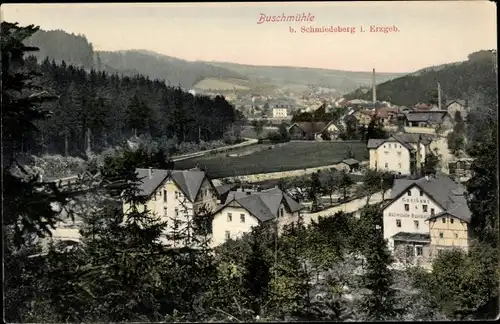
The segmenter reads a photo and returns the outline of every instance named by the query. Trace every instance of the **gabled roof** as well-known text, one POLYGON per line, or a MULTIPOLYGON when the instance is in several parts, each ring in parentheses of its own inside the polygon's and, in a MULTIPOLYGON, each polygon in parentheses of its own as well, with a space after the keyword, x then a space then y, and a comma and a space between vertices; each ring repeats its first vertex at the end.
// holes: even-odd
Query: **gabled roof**
POLYGON ((346 159, 341 162, 344 163, 348 165, 355 165, 360 163, 361 162, 357 160, 352 158, 348 158, 350 159, 346 159))
POLYGON ((471 218, 471 213, 467 204, 467 200, 465 196, 466 190, 464 186, 452 180, 450 177, 443 173, 439 172, 435 177, 424 177, 415 180, 403 179, 396 179, 393 186, 390 199, 394 201, 396 200, 409 189, 414 186, 418 187, 438 204, 440 205, 444 212, 433 216, 430 219, 448 214, 457 218, 465 222, 469 223, 471 218))
POLYGON ((447 111, 443 110, 431 110, 427 111, 410 111, 405 113, 407 120, 411 122, 432 122, 434 123, 441 122, 446 115, 448 114, 447 111))
POLYGON ((258 192, 253 192, 249 193, 245 192, 235 191, 230 192, 226 201, 223 205, 216 210, 217 212, 223 209, 233 201, 237 203, 260 221, 263 222, 276 218, 280 204, 284 201, 292 213, 302 209, 302 206, 278 188, 271 189, 258 192))
POLYGON ((456 99, 454 100, 450 100, 446 102, 445 106, 447 107, 452 104, 456 102, 457 103, 464 107, 467 106, 467 102, 466 100, 456 99))
POLYGON ((216 186, 215 188, 220 197, 222 195, 223 195, 227 193, 233 189, 238 185, 236 184, 222 184, 224 185, 216 186))
POLYGON ((328 124, 324 122, 300 122, 292 124, 289 128, 289 130, 293 128, 292 127, 296 126, 300 128, 303 132, 308 133, 320 133, 326 128, 329 123, 328 124))
POLYGON ((424 145, 428 145, 432 142, 433 138, 431 135, 424 134, 408 133, 400 133, 398 134, 394 134, 387 139, 369 139, 367 145, 367 149, 376 149, 381 145, 387 142, 394 142, 394 141, 398 142, 405 147, 410 150, 415 150, 411 144, 419 142, 424 145))
POLYGON ((173 181, 187 197, 192 202, 195 200, 203 181, 206 177, 206 172, 199 170, 173 170, 151 169, 151 178, 149 175, 150 169, 137 168, 136 171, 141 182, 138 188, 140 191, 139 195, 144 196, 150 196, 167 178, 171 178, 173 181))

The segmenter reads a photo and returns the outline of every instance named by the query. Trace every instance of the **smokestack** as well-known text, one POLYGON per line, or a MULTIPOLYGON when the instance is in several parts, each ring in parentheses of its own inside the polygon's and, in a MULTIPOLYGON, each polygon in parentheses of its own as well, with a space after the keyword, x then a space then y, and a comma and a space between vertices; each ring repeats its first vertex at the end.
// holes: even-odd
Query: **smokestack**
POLYGON ((373 68, 372 85, 372 99, 374 107, 375 107, 376 99, 376 82, 375 73, 375 69, 373 68))
POLYGON ((439 81, 437 84, 438 88, 438 109, 441 110, 441 89, 439 81))
POLYGON ((152 167, 149 167, 148 171, 149 179, 151 179, 153 174, 153 170, 152 167))

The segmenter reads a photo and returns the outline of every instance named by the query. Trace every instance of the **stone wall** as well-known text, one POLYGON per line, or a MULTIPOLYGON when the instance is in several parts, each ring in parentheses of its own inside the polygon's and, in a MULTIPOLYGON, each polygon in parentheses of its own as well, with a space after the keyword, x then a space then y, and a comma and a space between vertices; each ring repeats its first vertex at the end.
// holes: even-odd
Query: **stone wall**
MULTIPOLYGON (((293 170, 277 172, 264 173, 232 177, 222 178, 225 180, 229 180, 233 181, 235 180, 239 180, 243 182, 258 182, 268 180, 280 179, 292 177, 296 177, 314 173, 318 171, 325 170, 329 170, 333 168, 340 171, 342 168, 343 164, 339 163, 324 166, 293 170)), ((362 161, 360 166, 368 166, 369 161, 362 161)))

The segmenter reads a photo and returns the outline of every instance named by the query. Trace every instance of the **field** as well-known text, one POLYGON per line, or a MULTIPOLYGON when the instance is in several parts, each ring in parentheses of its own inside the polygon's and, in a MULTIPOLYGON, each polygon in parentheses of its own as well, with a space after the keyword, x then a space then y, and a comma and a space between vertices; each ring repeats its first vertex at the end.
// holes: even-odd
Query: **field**
POLYGON ((250 89, 249 82, 245 80, 231 79, 225 79, 225 80, 213 78, 205 78, 196 84, 194 87, 198 89, 207 90, 213 89, 222 90, 246 90, 250 89))
POLYGON ((337 163, 346 158, 348 148, 351 147, 353 153, 358 160, 364 160, 368 159, 368 152, 364 143, 355 141, 351 142, 312 142, 290 142, 269 149, 270 145, 261 144, 257 146, 251 146, 247 148, 219 154, 205 156, 177 162, 174 167, 177 169, 183 169, 197 167, 204 168, 212 178, 220 178, 232 176, 285 171, 292 170, 323 166, 337 163), (259 150, 246 155, 234 157, 229 157, 228 154, 241 154, 243 151, 249 153, 248 150, 259 150))
POLYGON ((262 133, 258 137, 253 127, 251 126, 243 126, 241 133, 241 136, 245 138, 253 138, 251 139, 265 138, 269 132, 275 131, 275 132, 279 131, 277 127, 273 128, 267 127, 263 129, 262 133))

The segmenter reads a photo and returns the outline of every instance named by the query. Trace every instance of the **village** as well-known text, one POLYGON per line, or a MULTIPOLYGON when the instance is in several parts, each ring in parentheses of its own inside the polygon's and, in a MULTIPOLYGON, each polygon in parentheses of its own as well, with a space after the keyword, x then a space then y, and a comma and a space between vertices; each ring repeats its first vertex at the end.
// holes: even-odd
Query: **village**
MULTIPOLYGON (((294 111, 284 104, 272 106, 272 118, 258 119, 273 129, 273 125, 287 123, 286 129, 292 141, 322 142, 327 141, 342 141, 342 134, 350 127, 365 129, 374 124, 386 132, 385 138, 368 138, 365 145, 368 152, 367 160, 359 160, 348 156, 334 164, 323 167, 245 175, 215 179, 207 172, 198 168, 180 170, 136 169, 141 182, 140 195, 146 198, 145 208, 163 218, 196 217, 202 209, 209 209, 212 221, 209 225, 210 245, 216 247, 231 239, 239 239, 259 224, 274 222, 279 230, 299 220, 307 225, 324 217, 332 217, 338 211, 353 213, 359 218, 361 208, 375 204, 383 207, 383 236, 388 242, 388 247, 397 259, 395 267, 405 264, 417 264, 430 269, 433 258, 446 249, 461 248, 467 250, 469 243, 470 212, 466 204, 467 194, 463 182, 471 177, 470 168, 472 161, 461 149, 451 153, 446 138, 457 123, 466 123, 469 108, 466 101, 458 99, 441 104, 441 92, 438 85, 438 104, 417 103, 414 107, 400 107, 376 100, 376 91, 373 85, 373 102, 338 100, 333 107, 323 102, 316 102, 306 109, 294 111), (327 121, 291 122, 294 117, 319 112, 327 117, 334 109, 343 112, 336 120, 327 121), (316 176, 319 180, 319 187, 313 190, 309 179, 316 176), (380 177, 380 185, 366 184, 370 177, 380 177), (387 174, 392 175, 392 180, 386 181, 387 174)), ((79 221, 61 223, 54 231, 52 239, 72 245, 79 241, 79 221)), ((51 180, 63 184, 78 180, 76 175, 65 179, 51 180)), ((210 153, 198 152, 176 158, 181 160, 210 153)), ((241 145, 252 147, 257 141, 248 137, 241 145)), ((122 211, 126 214, 130 206, 125 203, 122 211)))

